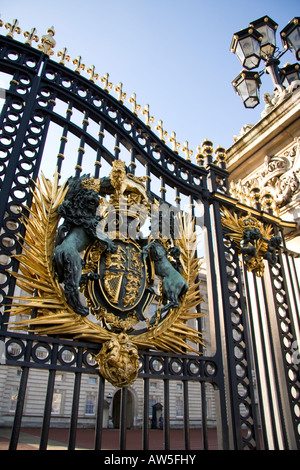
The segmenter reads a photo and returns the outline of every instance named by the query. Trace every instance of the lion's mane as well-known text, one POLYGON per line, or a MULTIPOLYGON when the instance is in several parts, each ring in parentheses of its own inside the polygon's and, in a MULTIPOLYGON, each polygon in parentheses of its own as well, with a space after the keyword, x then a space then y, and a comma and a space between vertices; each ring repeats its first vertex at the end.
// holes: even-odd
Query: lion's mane
POLYGON ((61 243, 72 226, 82 226, 91 237, 95 237, 96 232, 96 228, 100 220, 101 220, 99 215, 97 215, 97 210, 99 206, 99 196, 97 192, 91 189, 82 186, 82 181, 87 180, 90 175, 84 175, 80 177, 70 177, 67 183, 69 186, 65 199, 60 205, 58 209, 59 215, 64 219, 64 223, 59 227, 57 236, 56 245, 61 243))

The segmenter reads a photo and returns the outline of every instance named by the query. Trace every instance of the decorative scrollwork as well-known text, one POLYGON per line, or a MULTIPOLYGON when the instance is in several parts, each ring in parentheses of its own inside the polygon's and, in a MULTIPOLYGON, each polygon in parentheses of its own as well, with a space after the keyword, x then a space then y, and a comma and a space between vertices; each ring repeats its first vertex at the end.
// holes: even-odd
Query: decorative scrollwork
POLYGON ((223 207, 222 210, 223 214, 222 221, 222 225, 232 231, 226 235, 236 243, 239 253, 243 255, 244 262, 248 271, 252 271, 259 277, 263 276, 264 272, 264 259, 268 260, 271 266, 275 265, 277 258, 276 254, 281 245, 282 241, 281 237, 277 235, 272 235, 273 228, 270 224, 266 226, 250 214, 241 218, 235 213, 232 215, 229 210, 223 207))

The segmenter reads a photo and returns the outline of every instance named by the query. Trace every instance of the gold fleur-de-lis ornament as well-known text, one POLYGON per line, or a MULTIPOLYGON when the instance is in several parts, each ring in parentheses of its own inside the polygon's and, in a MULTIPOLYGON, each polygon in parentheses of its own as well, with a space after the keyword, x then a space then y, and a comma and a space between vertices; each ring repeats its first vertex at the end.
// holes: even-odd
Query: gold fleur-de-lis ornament
POLYGON ((91 66, 87 69, 87 73, 90 74, 89 80, 94 83, 99 77, 100 76, 96 73, 95 72, 95 66, 93 65, 91 66))
POLYGON ((118 93, 118 102, 119 100, 122 104, 123 102, 123 101, 126 97, 127 96, 125 92, 123 92, 123 86, 122 82, 118 82, 120 83, 115 87, 115 91, 119 92, 118 93))
POLYGON ((82 63, 82 58, 83 57, 79 56, 77 58, 72 61, 75 66, 76 64, 75 72, 79 73, 80 75, 82 69, 83 71, 85 68, 85 64, 82 63))
POLYGON ((14 19, 12 23, 7 23, 5 24, 5 28, 9 30, 9 31, 6 36, 12 38, 13 40, 14 36, 14 33, 20 34, 21 32, 21 30, 19 26, 18 27, 19 21, 16 19, 14 19))
POLYGON ((62 50, 62 51, 57 52, 57 56, 61 58, 60 59, 59 63, 63 65, 65 65, 65 61, 69 62, 70 61, 70 57, 67 53, 67 49, 65 46, 62 50))
POLYGON ((34 27, 29 31, 25 31, 24 33, 24 37, 28 39, 25 42, 25 44, 29 44, 27 45, 32 46, 32 41, 38 42, 39 41, 39 37, 36 35, 37 31, 38 30, 34 27))
POLYGON ((158 124, 155 129, 159 131, 160 138, 165 144, 165 139, 163 138, 167 137, 168 133, 163 128, 163 122, 164 121, 160 120, 159 119, 158 124))

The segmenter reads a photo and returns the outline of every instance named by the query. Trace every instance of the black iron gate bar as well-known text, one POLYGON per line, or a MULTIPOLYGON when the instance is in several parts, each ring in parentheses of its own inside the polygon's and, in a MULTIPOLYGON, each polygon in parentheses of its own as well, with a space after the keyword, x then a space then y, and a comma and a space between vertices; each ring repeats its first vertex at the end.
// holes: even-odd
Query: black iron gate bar
MULTIPOLYGON (((73 72, 68 70, 68 78, 73 84, 70 89, 65 90, 62 84, 67 70, 58 64, 51 62, 46 69, 41 83, 50 91, 48 102, 57 98, 73 104, 68 108, 71 112, 73 106, 85 112, 85 119, 89 118, 97 122, 101 115, 101 125, 112 135, 116 137, 117 143, 122 144, 132 151, 132 159, 130 163, 134 169, 135 158, 137 158, 149 166, 150 173, 165 181, 170 187, 178 187, 178 180, 183 172, 189 178, 185 181, 182 177, 179 189, 187 195, 199 196, 199 191, 205 188, 205 179, 207 172, 204 168, 200 168, 184 160, 180 156, 173 152, 141 121, 113 97, 93 84, 88 83, 89 88, 85 98, 79 98, 78 91, 83 87, 87 88, 86 79, 73 72), (101 99, 101 106, 97 108, 93 105, 94 100, 101 99), (159 155, 159 159, 152 156, 154 152, 159 155), (50 75, 54 78, 51 80, 46 78, 50 75), (129 130, 125 129, 126 124, 130 126, 129 130), (167 168, 172 166, 172 172, 167 168), (116 117, 111 117, 112 112, 116 117), (145 142, 142 146, 140 142, 145 142)), ((117 144, 113 154, 89 134, 85 123, 82 129, 74 124, 68 123, 69 130, 79 137, 85 140, 79 148, 76 170, 78 176, 82 170, 84 144, 88 144, 96 150, 101 150, 102 156, 110 163, 119 157, 120 150, 117 144)), ((53 121, 62 126, 66 119, 55 113, 55 107, 49 111, 53 121)), ((98 157, 96 168, 99 169, 100 157, 98 157)))
MULTIPOLYGON (((288 275, 285 271, 283 257, 291 258, 287 249, 284 249, 282 253, 279 253, 279 261, 276 266, 268 270, 269 275, 267 279, 271 285, 271 294, 274 300, 274 319, 271 314, 271 321, 273 320, 277 326, 278 338, 273 332, 273 340, 274 344, 279 343, 280 357, 276 360, 281 362, 278 366, 280 378, 284 375, 287 387, 280 387, 280 394, 290 406, 289 412, 289 416, 284 415, 284 421, 286 425, 288 437, 292 440, 299 430, 300 425, 299 392, 299 384, 300 378, 298 365, 292 359, 291 354, 292 344, 299 336, 299 327, 293 319, 293 310, 291 302, 295 302, 295 293, 289 289, 286 280, 288 275), (291 430, 291 424, 293 429, 291 430)), ((279 380, 279 387, 283 382, 279 380)))
MULTIPOLYGON (((73 395, 73 401, 70 425, 68 449, 73 450, 76 446, 76 436, 81 376, 83 374, 97 374, 96 365, 91 359, 91 355, 98 352, 98 344, 64 340, 58 338, 38 337, 32 334, 19 334, 11 332, 0 333, 5 340, 6 358, 6 365, 20 367, 22 371, 19 390, 18 400, 11 437, 10 450, 16 450, 18 443, 28 382, 29 369, 49 370, 48 382, 44 408, 44 417, 41 431, 40 450, 46 450, 51 420, 51 409, 54 390, 55 374, 59 371, 73 372, 75 376, 73 395), (41 346, 48 354, 42 358, 38 356, 37 351, 41 346), (71 359, 64 359, 64 352, 71 354, 71 359)), ((191 355, 162 354, 157 352, 141 351, 140 356, 141 364, 138 376, 144 380, 145 397, 143 423, 143 449, 147 450, 149 446, 149 379, 164 379, 164 423, 164 436, 165 450, 170 449, 170 429, 168 425, 169 405, 169 391, 168 384, 169 380, 183 381, 184 389, 184 422, 185 450, 189 449, 188 381, 198 382, 200 387, 199 394, 202 403, 205 393, 205 389, 202 384, 209 383, 216 387, 222 378, 222 369, 218 367, 214 357, 202 357, 191 355), (173 368, 176 363, 177 368, 173 368)), ((102 425, 105 381, 100 375, 97 415, 97 422, 95 432, 95 450, 101 449, 102 425)), ((122 389, 120 432, 120 449, 126 449, 126 389, 122 389)), ((203 449, 208 448, 207 425, 203 425, 202 433, 203 449)))
MULTIPOLYGON (((147 450, 149 441, 147 421, 149 400, 149 380, 154 376, 164 381, 165 415, 164 437, 166 450, 170 445, 169 420, 169 380, 182 380, 184 385, 185 447, 189 448, 188 382, 199 382, 202 400, 203 444, 204 448, 209 447, 205 410, 205 384, 212 383, 217 390, 217 402, 219 410, 218 434, 221 448, 259 448, 249 352, 254 343, 247 326, 251 301, 247 309, 247 318, 242 302, 242 279, 235 246, 224 242, 224 233, 220 217, 221 206, 252 213, 259 219, 285 229, 295 228, 295 224, 284 223, 273 216, 241 205, 228 194, 228 174, 225 168, 224 149, 216 150, 217 165, 213 163, 212 143, 206 140, 198 160, 202 166, 206 157, 207 165, 198 167, 168 148, 149 127, 106 91, 78 74, 51 60, 45 54, 10 38, 0 36, 0 70, 12 76, 1 116, 2 133, 0 139, 1 161, 1 223, 0 250, 7 258, 7 263, 1 266, 2 277, 1 288, 2 297, 13 296, 15 285, 6 270, 17 270, 17 261, 10 256, 21 250, 16 240, 23 231, 19 210, 30 203, 30 180, 37 178, 50 123, 54 122, 62 128, 57 164, 61 171, 69 132, 80 139, 75 170, 76 176, 81 173, 85 164, 85 150, 87 145, 96 151, 95 176, 99 178, 102 158, 110 164, 116 159, 122 158, 121 144, 131 153, 128 166, 133 173, 137 162, 141 163, 148 177, 147 190, 157 193, 150 176, 155 176, 160 182, 160 199, 165 202, 169 187, 175 189, 175 202, 180 207, 181 196, 187 196, 192 207, 200 201, 204 208, 204 226, 208 264, 208 287, 214 324, 215 351, 213 357, 199 356, 174 356, 163 353, 141 352, 141 365, 139 376, 143 379, 145 392, 144 411, 143 446, 147 450), (229 301, 229 285, 234 284, 234 301, 238 303, 238 324, 232 323, 232 313, 237 311, 229 301), (55 104, 58 99, 68 104, 66 117, 55 112, 55 104), (72 122, 71 115, 75 108, 84 114, 81 127, 72 122), (105 131, 114 136, 115 142, 113 153, 105 146, 105 131), (88 132, 88 124, 91 120, 99 124, 99 133, 97 138, 88 132), (173 374, 171 365, 176 360, 181 363, 180 371, 173 374), (197 374, 193 374, 190 365, 195 363, 199 366, 197 374), (154 361, 161 362, 161 371, 153 367, 154 361), (233 268, 233 273, 228 276, 228 268, 233 268), (243 396, 238 390, 244 386, 243 396), (246 425, 247 435, 242 434, 246 425), (241 408, 242 404, 246 409, 246 414, 241 408)), ((87 360, 87 353, 97 347, 91 343, 68 342, 58 339, 11 333, 6 326, 9 314, 3 313, 1 335, 7 346, 6 364, 22 366, 21 385, 10 448, 16 448, 21 423, 28 372, 31 367, 50 370, 40 448, 46 448, 50 422, 51 401, 56 370, 62 368, 75 373, 75 380, 69 443, 70 450, 75 446, 81 373, 96 373, 87 360), (40 343, 45 344, 50 356, 46 361, 38 361, 35 350, 40 343), (61 351, 65 346, 72 349, 75 358, 72 364, 63 363, 61 351), (20 347, 20 355, 12 356, 9 352, 14 341, 20 347)), ((104 393, 104 380, 99 381, 98 419, 95 435, 95 448, 101 448, 102 421, 104 393)), ((126 389, 122 391, 120 449, 126 448, 126 389)), ((295 388, 299 382, 292 380, 289 386, 295 388)), ((299 431, 295 429, 295 440, 299 442, 299 431)), ((265 435, 264 444, 269 446, 265 435)))

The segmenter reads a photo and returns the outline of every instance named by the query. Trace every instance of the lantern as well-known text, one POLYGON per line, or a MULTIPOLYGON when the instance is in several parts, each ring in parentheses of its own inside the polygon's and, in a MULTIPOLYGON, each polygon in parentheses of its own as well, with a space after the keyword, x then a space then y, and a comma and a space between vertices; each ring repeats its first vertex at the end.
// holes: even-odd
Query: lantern
POLYGON ((283 45, 286 49, 290 49, 298 60, 300 60, 300 17, 295 17, 294 19, 290 21, 286 27, 280 33, 283 45))
POLYGON ((261 34, 262 38, 260 46, 261 53, 262 59, 266 60, 270 57, 272 57, 275 51, 276 47, 276 31, 278 24, 267 16, 261 18, 250 23, 249 26, 253 28, 261 34))
POLYGON ((260 62, 261 57, 260 52, 260 42, 262 38, 261 34, 252 28, 248 28, 235 33, 233 36, 230 48, 231 51, 236 54, 236 55, 244 67, 248 70, 258 67, 260 62))
POLYGON ((280 73, 281 81, 282 85, 286 88, 293 82, 297 80, 300 80, 300 67, 298 63, 294 63, 296 64, 287 64, 283 67, 285 68, 280 69, 280 73))
POLYGON ((242 100, 245 107, 248 108, 253 108, 259 104, 259 88, 261 84, 260 78, 257 72, 253 72, 244 70, 233 80, 232 84, 235 90, 240 96, 242 100))

